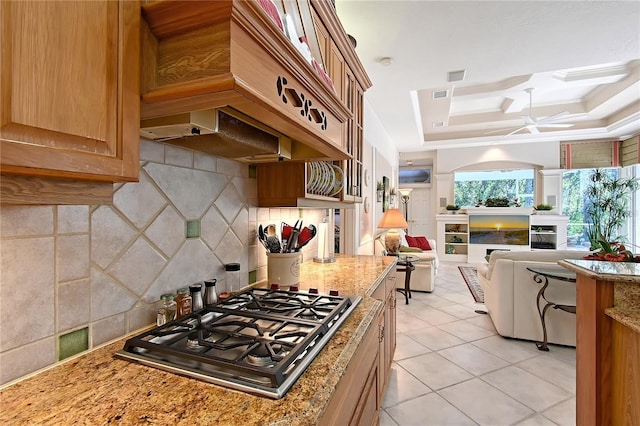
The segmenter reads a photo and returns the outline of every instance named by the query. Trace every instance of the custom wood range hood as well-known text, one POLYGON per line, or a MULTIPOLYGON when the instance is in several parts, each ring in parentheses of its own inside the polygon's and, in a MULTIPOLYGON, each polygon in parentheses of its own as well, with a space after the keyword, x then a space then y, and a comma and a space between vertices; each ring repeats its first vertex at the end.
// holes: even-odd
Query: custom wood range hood
MULTIPOLYGON (((329 85, 288 39, 286 34, 257 1, 224 0, 220 1, 161 1, 147 2, 142 4, 141 121, 141 135, 217 155, 252 162, 292 160, 332 160, 349 159, 344 139, 347 122, 353 117, 329 85), (227 126, 222 139, 218 137, 221 117, 227 122, 238 121, 245 133, 235 134, 233 126, 227 126), (250 140, 259 141, 253 146, 244 144, 250 140)), ((289 14, 296 12, 299 26, 303 26, 305 14, 310 16, 308 0, 286 1, 289 14)), ((304 28, 307 33, 314 28, 304 28)))

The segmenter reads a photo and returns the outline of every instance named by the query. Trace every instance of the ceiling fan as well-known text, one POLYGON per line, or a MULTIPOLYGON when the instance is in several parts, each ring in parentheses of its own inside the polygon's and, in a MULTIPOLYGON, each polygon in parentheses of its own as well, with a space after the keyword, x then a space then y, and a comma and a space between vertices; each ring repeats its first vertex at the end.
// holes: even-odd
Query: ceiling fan
MULTIPOLYGON (((567 111, 558 113, 539 119, 532 115, 532 93, 535 88, 526 88, 525 92, 529 93, 530 104, 529 105, 529 116, 521 116, 524 121, 524 125, 513 130, 504 136, 508 136, 516 134, 524 130, 528 130, 532 134, 540 134, 539 128, 567 128, 573 126, 574 124, 555 123, 558 121, 571 114, 567 111)), ((484 134, 492 134, 501 133, 508 129, 502 129, 490 132, 484 134)))

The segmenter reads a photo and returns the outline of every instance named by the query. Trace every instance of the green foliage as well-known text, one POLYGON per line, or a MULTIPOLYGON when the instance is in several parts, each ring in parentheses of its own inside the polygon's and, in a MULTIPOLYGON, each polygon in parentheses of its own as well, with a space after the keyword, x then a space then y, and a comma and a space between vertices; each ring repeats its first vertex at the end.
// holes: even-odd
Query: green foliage
POLYGON ((553 209, 553 206, 546 204, 539 204, 533 208, 536 210, 548 211, 553 209))
POLYGON ((495 180, 463 181, 456 181, 454 189, 455 199, 456 204, 462 206, 475 206, 479 200, 485 200, 489 198, 506 196, 507 200, 519 199, 521 204, 531 206, 533 202, 532 193, 533 195, 533 180, 527 179, 497 179, 495 180))
POLYGON ((508 198, 506 197, 490 197, 486 199, 485 204, 486 207, 508 207, 510 203, 508 198))
POLYGON ((618 241, 622 238, 618 234, 625 221, 630 215, 629 199, 630 193, 638 188, 638 180, 634 178, 618 178, 607 170, 595 169, 590 176, 590 181, 584 193, 585 207, 585 212, 589 225, 587 232, 592 251, 602 247, 602 241, 610 242, 618 241))
POLYGON ((456 205, 452 205, 450 204, 446 206, 446 210, 453 210, 455 211, 460 209, 460 206, 456 205))
POLYGON ((563 178, 563 200, 562 215, 569 216, 568 235, 573 236, 586 238, 584 226, 582 225, 585 221, 584 216, 583 207, 581 175, 580 170, 571 170, 565 172, 563 178))

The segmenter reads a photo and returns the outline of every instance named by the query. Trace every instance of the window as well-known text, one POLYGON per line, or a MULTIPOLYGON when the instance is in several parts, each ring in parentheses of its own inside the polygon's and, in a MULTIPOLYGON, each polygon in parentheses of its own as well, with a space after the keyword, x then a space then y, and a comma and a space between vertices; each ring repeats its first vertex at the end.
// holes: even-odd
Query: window
MULTIPOLYGON (((568 248, 587 250, 591 247, 587 235, 588 219, 585 213, 584 192, 589 182, 589 178, 594 169, 573 169, 563 172, 563 191, 562 214, 569 216, 569 220, 567 232, 568 242, 568 248)), ((624 241, 631 251, 637 252, 640 241, 640 196, 637 192, 630 195, 629 204, 632 210, 632 214, 620 231, 620 235, 625 237, 624 241)), ((603 169, 615 178, 619 177, 624 178, 640 177, 640 165, 635 165, 620 169, 616 168, 603 169)))
POLYGON ((431 184, 431 167, 423 167, 421 168, 401 168, 398 173, 399 173, 399 184, 431 184))
POLYGON ((491 197, 505 197, 512 202, 517 199, 522 206, 533 206, 534 192, 534 169, 524 169, 522 170, 498 171, 466 172, 457 172, 454 176, 455 181, 454 186, 454 190, 455 204, 462 206, 475 206, 479 200, 485 200, 491 197))

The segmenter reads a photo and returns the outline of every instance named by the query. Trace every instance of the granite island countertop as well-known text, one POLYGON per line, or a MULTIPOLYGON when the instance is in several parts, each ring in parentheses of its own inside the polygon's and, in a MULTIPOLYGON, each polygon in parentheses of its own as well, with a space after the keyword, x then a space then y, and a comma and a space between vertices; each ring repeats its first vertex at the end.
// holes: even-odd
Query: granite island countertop
POLYGON ((614 306, 606 309, 605 314, 635 331, 636 333, 640 333, 640 263, 626 262, 613 262, 590 260, 568 259, 557 262, 562 266, 577 273, 586 275, 598 279, 614 282, 614 306))
POLYGON ((4 424, 137 424, 144 423, 201 425, 216 424, 307 425, 316 424, 362 338, 383 307, 383 303, 372 298, 371 294, 385 274, 394 267, 396 259, 370 256, 336 256, 337 262, 329 264, 306 262, 301 265, 300 290, 316 287, 320 293, 328 293, 330 289, 338 289, 341 295, 363 297, 360 303, 303 374, 282 399, 276 400, 252 395, 115 358, 113 354, 123 347, 126 337, 81 355, 6 387, 0 391, 0 421, 4 424))

